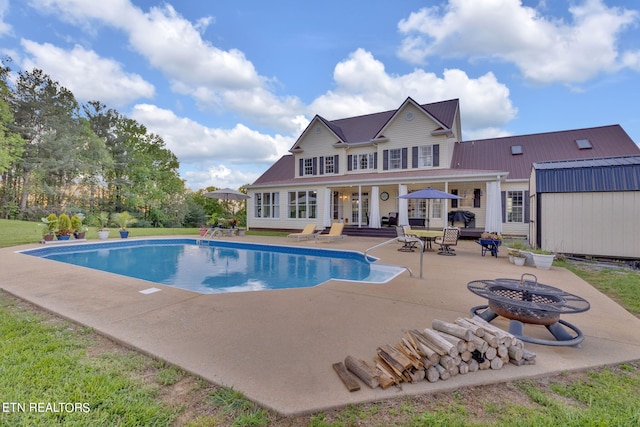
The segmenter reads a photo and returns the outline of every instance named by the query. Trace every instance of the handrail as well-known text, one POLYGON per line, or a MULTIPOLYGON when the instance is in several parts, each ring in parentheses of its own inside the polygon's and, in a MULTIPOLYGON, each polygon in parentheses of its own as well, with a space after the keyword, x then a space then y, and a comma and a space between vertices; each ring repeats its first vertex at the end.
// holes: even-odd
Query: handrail
MULTIPOLYGON (((369 259, 367 255, 369 251, 386 245, 392 243, 397 242, 397 237, 392 239, 391 239, 373 246, 369 248, 364 251, 364 259, 369 263, 373 263, 369 259)), ((424 247, 425 243, 420 239, 416 239, 420 244, 420 279, 423 279, 423 263, 424 247)), ((401 266, 409 271, 411 277, 415 277, 412 271, 408 266, 401 266)))

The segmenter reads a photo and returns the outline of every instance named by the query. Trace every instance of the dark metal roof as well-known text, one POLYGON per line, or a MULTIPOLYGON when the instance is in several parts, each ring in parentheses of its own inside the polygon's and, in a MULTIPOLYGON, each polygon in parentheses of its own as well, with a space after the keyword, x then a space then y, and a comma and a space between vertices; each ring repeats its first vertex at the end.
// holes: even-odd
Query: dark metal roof
POLYGON ((557 192, 591 192, 614 191, 640 191, 640 155, 638 156, 631 156, 595 159, 584 159, 569 161, 534 163, 533 167, 536 171, 536 191, 542 193, 557 192))
POLYGON ((461 142, 455 145, 451 168, 506 170, 510 172, 507 179, 512 180, 521 179, 525 180, 529 178, 532 164, 536 162, 635 155, 640 155, 640 149, 619 125, 545 133, 470 141, 461 142), (580 139, 588 139, 593 146, 589 149, 579 149, 575 141, 580 139), (512 154, 511 146, 522 146, 522 154, 512 154))

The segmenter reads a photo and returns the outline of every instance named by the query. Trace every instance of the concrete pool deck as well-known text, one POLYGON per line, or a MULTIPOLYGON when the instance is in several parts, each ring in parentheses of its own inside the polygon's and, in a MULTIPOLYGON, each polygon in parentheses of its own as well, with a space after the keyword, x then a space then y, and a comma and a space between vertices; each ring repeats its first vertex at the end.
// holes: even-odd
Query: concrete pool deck
MULTIPOLYGON (((43 246, 39 244, 0 249, 1 289, 52 312, 82 324, 131 347, 174 364, 215 384, 232 387, 251 399, 284 415, 295 415, 331 409, 355 403, 451 390, 626 362, 640 359, 640 320, 567 270, 555 267, 547 271, 509 264, 504 248, 497 258, 481 255, 480 247, 472 241, 461 241, 456 249, 457 256, 440 256, 435 252, 424 252, 423 280, 405 273, 385 285, 330 281, 316 288, 205 295, 20 254, 15 251, 43 246), (400 342, 404 330, 430 328, 433 319, 449 321, 468 316, 470 308, 487 302, 468 291, 468 281, 501 277, 518 278, 524 273, 536 274, 539 281, 585 298, 591 305, 590 311, 561 317, 582 330, 586 338, 579 348, 542 346, 527 343, 525 347, 537 354, 535 365, 517 367, 509 364, 499 370, 480 371, 433 383, 425 381, 386 389, 370 389, 361 383, 361 391, 349 393, 332 368, 332 364, 343 360, 348 354, 371 362, 378 346, 400 342), (144 294, 139 292, 152 287, 159 288, 159 292, 144 294)), ((364 251, 385 239, 348 237, 331 243, 297 242, 277 237, 242 236, 222 239, 228 240, 364 251)), ((398 252, 399 244, 394 243, 371 251, 382 263, 408 266, 418 277, 420 253, 398 252)), ((543 338, 551 337, 544 327, 525 326, 525 333, 543 338)), ((499 318, 492 323, 507 329, 507 320, 499 318)))

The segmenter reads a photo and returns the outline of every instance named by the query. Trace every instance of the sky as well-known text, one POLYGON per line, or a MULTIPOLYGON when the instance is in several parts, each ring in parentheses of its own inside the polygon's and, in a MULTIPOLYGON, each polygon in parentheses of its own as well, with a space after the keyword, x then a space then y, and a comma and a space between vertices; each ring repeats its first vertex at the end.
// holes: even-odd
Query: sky
POLYGON ((0 0, 0 56, 10 58, 12 71, 40 69, 74 93, 80 103, 97 100, 146 126, 149 131, 160 136, 180 161, 180 175, 194 192, 210 186, 238 188, 253 181, 290 149, 315 114, 330 120, 395 109, 408 97, 422 104, 459 98, 464 140, 548 132, 620 124, 634 141, 640 144, 640 2, 629 0, 401 0, 326 0, 312 4, 296 0, 195 1, 117 0, 0 0))

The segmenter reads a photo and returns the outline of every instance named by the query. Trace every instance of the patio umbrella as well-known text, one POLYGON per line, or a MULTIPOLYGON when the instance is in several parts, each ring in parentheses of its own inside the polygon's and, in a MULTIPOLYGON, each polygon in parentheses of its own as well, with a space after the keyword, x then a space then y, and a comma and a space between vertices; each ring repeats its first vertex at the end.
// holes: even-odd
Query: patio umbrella
POLYGON ((462 199, 462 197, 429 187, 427 188, 409 193, 405 195, 399 196, 399 198, 404 199, 426 199, 428 203, 427 210, 427 229, 429 229, 430 215, 430 199, 462 199))
POLYGON ((225 209, 228 205, 228 201, 238 201, 245 200, 251 197, 238 191, 229 188, 221 189, 204 193, 204 196, 209 198, 222 199, 225 201, 225 209))

